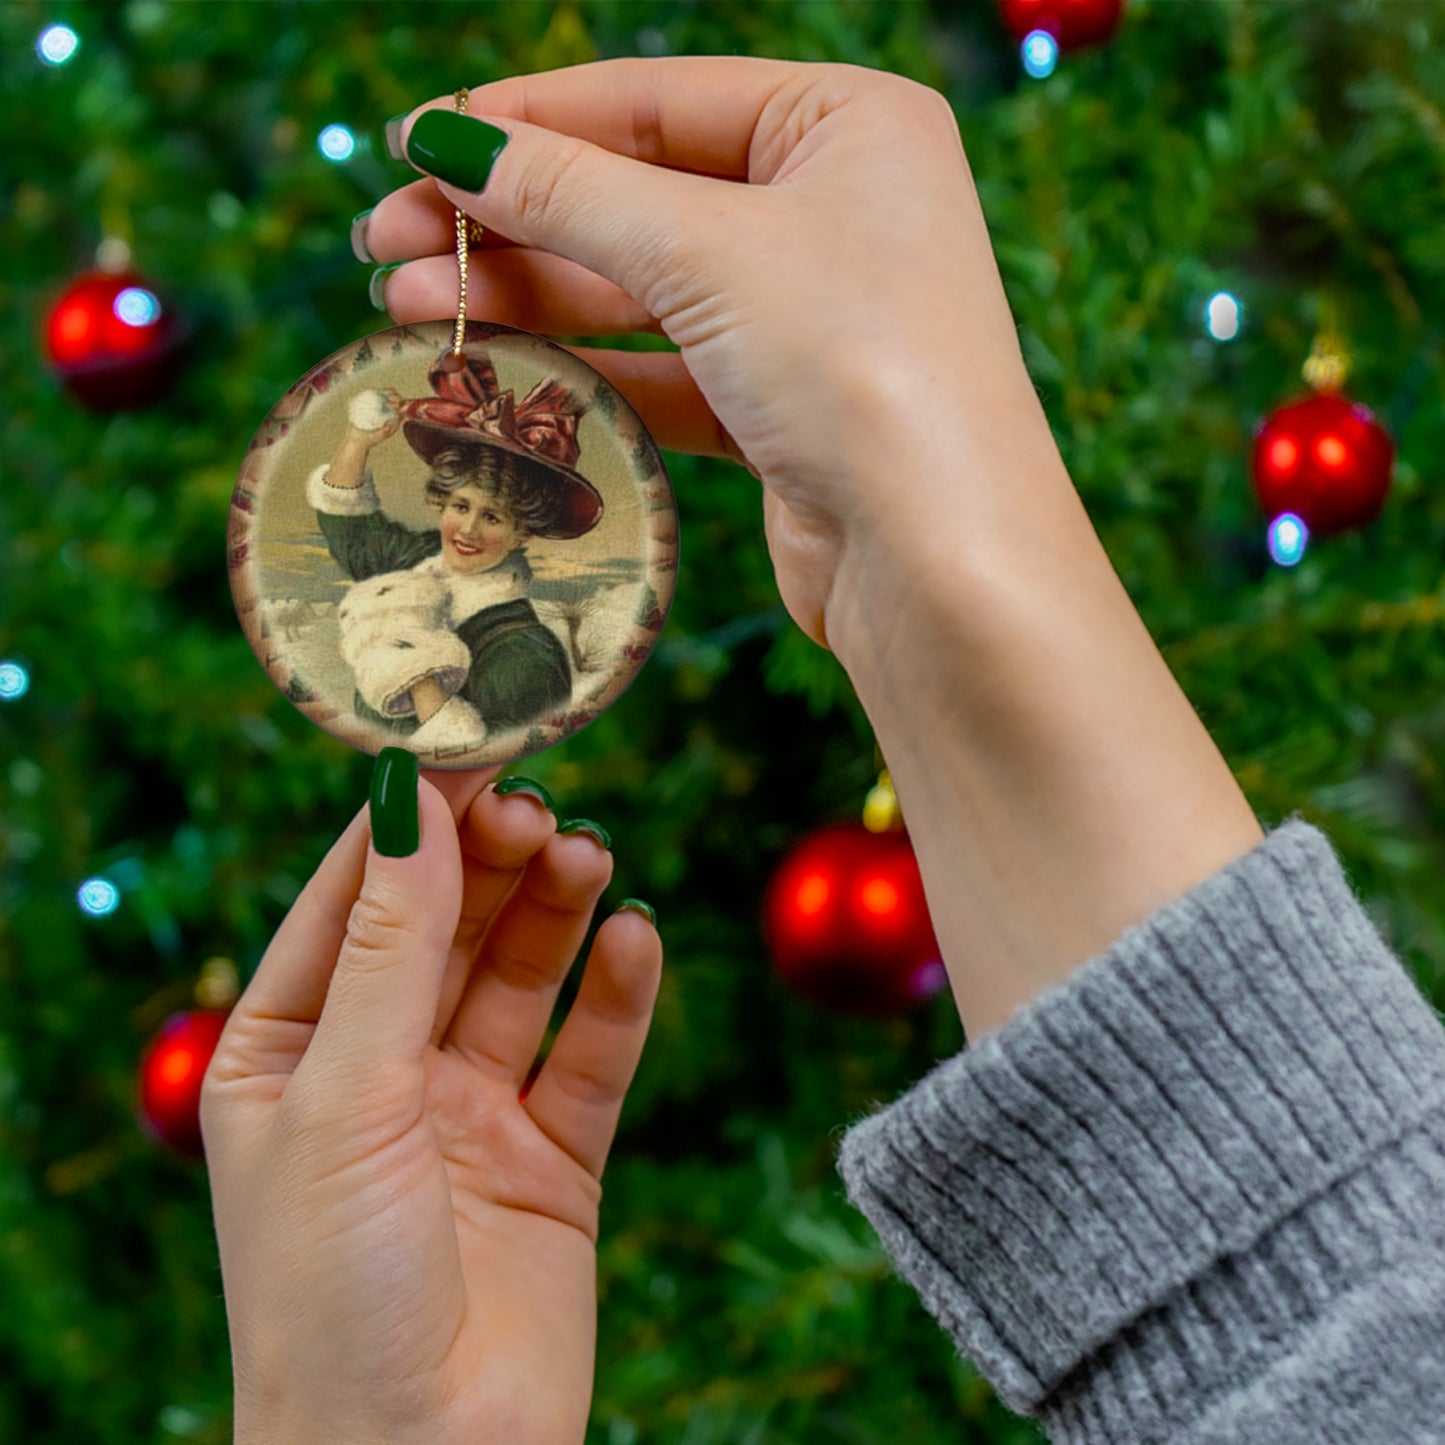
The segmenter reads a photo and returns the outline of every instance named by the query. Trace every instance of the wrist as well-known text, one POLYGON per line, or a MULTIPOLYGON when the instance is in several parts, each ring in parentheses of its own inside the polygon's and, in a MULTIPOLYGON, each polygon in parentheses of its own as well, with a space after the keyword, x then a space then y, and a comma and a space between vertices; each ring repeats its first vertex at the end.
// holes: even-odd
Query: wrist
POLYGON ((952 516, 903 515, 845 551, 829 610, 829 642, 849 672, 890 769, 922 873, 936 932, 967 1036, 975 1041, 1166 903, 1173 901, 1254 846, 1263 834, 1231 771, 1172 675, 1112 567, 1051 441, 1017 433, 991 455, 964 447, 951 468, 958 500, 952 516))
POLYGON ((377 441, 377 436, 349 425, 338 448, 338 454, 345 454, 364 460, 377 441))
POLYGON ((337 448, 326 470, 325 481, 329 486, 349 491, 361 487, 365 479, 373 439, 353 428, 348 428, 337 448))
POLYGON ((1061 456, 1036 393, 1026 382, 987 400, 988 424, 867 425, 865 407, 858 408, 868 438, 851 447, 853 494, 859 499, 853 525, 846 531, 825 615, 828 644, 859 688, 882 666, 891 674, 893 637, 905 648, 926 637, 953 648, 986 650, 999 635, 986 603, 993 590, 1027 584, 1051 558, 1109 566, 1061 456))

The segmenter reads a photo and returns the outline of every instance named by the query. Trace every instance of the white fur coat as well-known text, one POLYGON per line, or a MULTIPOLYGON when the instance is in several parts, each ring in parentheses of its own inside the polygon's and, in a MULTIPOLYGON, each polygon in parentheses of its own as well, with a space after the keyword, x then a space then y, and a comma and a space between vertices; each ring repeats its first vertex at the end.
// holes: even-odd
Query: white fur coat
MULTIPOLYGON (((358 689, 366 703, 386 718, 415 716, 412 688, 426 677, 435 677, 448 701, 410 737, 422 747, 475 745, 485 739, 488 729, 473 706, 458 694, 465 685, 472 661, 469 649, 454 629, 482 609, 528 596, 526 582, 515 568, 504 566, 478 574, 451 574, 438 553, 407 569, 383 573, 353 584, 338 607, 341 653, 356 677, 358 689)), ((331 487, 323 464, 308 479, 308 501, 319 510, 338 515, 359 515, 379 509, 379 502, 369 475, 359 488, 331 487)))

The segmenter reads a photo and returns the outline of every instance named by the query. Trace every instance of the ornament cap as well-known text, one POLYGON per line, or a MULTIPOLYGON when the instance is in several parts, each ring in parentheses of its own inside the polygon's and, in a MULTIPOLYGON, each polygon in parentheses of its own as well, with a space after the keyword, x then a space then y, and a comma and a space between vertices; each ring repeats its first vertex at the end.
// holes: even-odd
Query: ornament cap
POLYGON ((1303 378, 1308 385, 1317 391, 1338 392, 1346 385, 1351 367, 1351 358, 1342 332, 1340 300, 1332 292, 1327 290, 1320 295, 1318 325, 1310 354, 1302 369, 1303 378))
POLYGON ((903 826, 901 812, 889 772, 885 767, 880 773, 877 782, 866 798, 861 819, 869 832, 878 833, 901 830, 903 826))
POLYGON ((216 956, 209 959, 203 964, 194 992, 196 1003, 200 1008, 229 1010, 239 998, 239 983, 237 965, 227 957, 216 956))
POLYGON ((130 271, 132 259, 131 247, 126 240, 117 235, 107 235, 101 242, 97 249, 95 263, 97 269, 104 272, 120 274, 130 271))
POLYGON ((1316 337, 1311 353, 1302 368, 1303 378, 1310 387, 1318 391, 1337 392, 1343 389, 1350 373, 1350 359, 1342 338, 1337 333, 1325 332, 1316 337))

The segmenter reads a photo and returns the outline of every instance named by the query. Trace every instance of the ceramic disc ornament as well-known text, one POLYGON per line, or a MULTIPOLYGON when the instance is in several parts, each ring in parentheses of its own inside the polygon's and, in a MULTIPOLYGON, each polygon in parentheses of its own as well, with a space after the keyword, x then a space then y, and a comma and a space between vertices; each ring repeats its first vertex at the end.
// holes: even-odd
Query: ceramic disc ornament
POLYGON ((475 768, 507 763, 567 738, 618 699, 646 661, 664 624, 674 590, 679 535, 674 497, 657 446, 621 393, 585 362, 545 338, 498 324, 469 322, 458 354, 450 321, 396 327, 352 343, 307 373, 272 410, 250 444, 233 498, 227 546, 233 597, 248 640, 270 678, 301 711, 336 737, 374 755, 389 745, 409 748, 430 768, 475 768))

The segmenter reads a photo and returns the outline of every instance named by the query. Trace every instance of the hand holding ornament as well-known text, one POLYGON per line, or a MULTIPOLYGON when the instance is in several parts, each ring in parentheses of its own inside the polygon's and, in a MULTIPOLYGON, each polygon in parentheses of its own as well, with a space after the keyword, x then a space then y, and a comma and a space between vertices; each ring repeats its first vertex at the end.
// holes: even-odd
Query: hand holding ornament
POLYGON ((662 447, 739 459, 761 479, 766 536, 782 600, 803 631, 839 656, 872 723, 909 826, 941 951, 969 1038, 978 1038, 1150 913, 1253 847, 1263 835, 1245 797, 1132 605, 1073 486, 1026 366, 955 117, 943 96, 908 79, 857 67, 720 56, 610 60, 478 86, 463 117, 442 97, 388 127, 394 152, 428 174, 375 206, 360 240, 376 261, 408 263, 386 273, 385 303, 398 322, 448 316, 457 303, 454 207, 485 225, 489 244, 472 250, 471 295, 488 313, 537 331, 598 337, 638 332, 667 335, 676 353, 575 348, 619 387, 662 447))
POLYGON ((1014 499, 993 465, 1002 452, 1016 471, 1060 466, 1051 433, 1026 369, 954 115, 939 92, 899 76, 862 68, 734 57, 682 57, 657 60, 612 60, 476 86, 464 116, 440 97, 396 126, 397 151, 430 175, 381 199, 365 224, 364 247, 378 261, 408 261, 385 275, 386 308, 400 324, 452 315, 458 303, 453 207, 481 221, 491 243, 470 251, 468 304, 479 314, 544 334, 665 334, 677 353, 569 347, 618 386, 662 448, 734 457, 761 478, 767 536, 783 601, 801 628, 851 665, 868 604, 850 579, 884 564, 905 583, 911 566, 899 561, 947 523, 979 540, 1014 499))
POLYGON ((559 991, 613 870, 610 850, 596 825, 558 827, 543 792, 531 783, 519 797, 488 787, 489 772, 432 772, 418 782, 415 755, 394 749, 379 758, 371 808, 356 815, 297 900, 228 1020, 205 1079, 200 1110, 231 1334, 237 1445, 475 1445, 580 1445, 589 1413, 596 1332, 596 1257, 601 1181, 625 1093, 641 1056, 661 975, 661 945, 649 916, 626 905, 599 928, 575 1001, 539 1073, 535 1062, 559 991))

